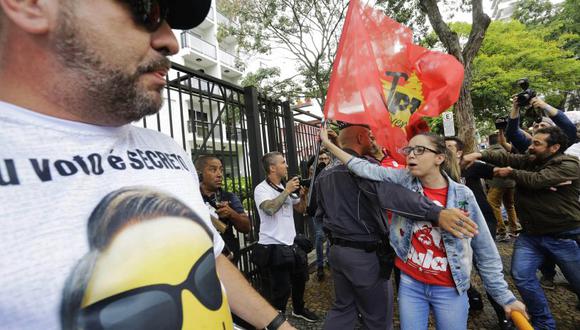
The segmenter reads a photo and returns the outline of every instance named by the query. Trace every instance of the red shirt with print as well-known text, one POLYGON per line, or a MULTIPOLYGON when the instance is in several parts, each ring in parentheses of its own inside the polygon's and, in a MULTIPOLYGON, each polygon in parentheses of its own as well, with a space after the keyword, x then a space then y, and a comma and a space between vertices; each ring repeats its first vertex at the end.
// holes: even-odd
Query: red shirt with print
MULTIPOLYGON (((447 257, 446 251, 439 227, 430 222, 424 221, 419 221, 413 223, 413 232, 411 242, 411 246, 408 257, 406 262, 397 257, 394 264, 403 272, 421 282, 427 284, 451 287, 455 287, 447 257)), ((426 196, 437 204, 444 206, 446 205, 448 188, 432 189, 424 187, 424 192, 426 196)), ((404 232, 399 234, 403 236, 404 232)))

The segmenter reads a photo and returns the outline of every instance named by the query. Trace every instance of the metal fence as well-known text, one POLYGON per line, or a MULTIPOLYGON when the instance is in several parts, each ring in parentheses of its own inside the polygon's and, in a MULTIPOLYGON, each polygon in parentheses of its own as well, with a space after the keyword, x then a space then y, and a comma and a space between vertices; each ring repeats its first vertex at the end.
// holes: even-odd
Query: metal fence
MULTIPOLYGON (((252 230, 247 234, 235 233, 240 241, 241 254, 238 266, 257 289, 261 287, 261 279, 254 266, 249 259, 250 251, 258 239, 259 219, 253 200, 253 188, 266 178, 260 161, 263 154, 272 151, 279 151, 283 153, 289 166, 289 173, 307 175, 304 164, 310 156, 314 154, 318 130, 317 126, 321 118, 300 110, 291 108, 289 102, 276 101, 259 94, 254 87, 243 88, 174 63, 167 77, 167 85, 164 91, 164 106, 158 114, 144 118, 138 125, 157 130, 171 136, 190 154, 193 160, 202 155, 212 154, 218 156, 224 164, 225 190, 236 193, 240 198, 251 219, 252 230)), ((312 236, 312 231, 300 214, 295 214, 297 232, 312 236)))

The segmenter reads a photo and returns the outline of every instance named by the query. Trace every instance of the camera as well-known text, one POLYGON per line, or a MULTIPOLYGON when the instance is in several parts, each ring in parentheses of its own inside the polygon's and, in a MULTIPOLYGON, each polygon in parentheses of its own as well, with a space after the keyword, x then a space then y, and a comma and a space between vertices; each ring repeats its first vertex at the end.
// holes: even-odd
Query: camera
POLYGON ((517 81, 518 86, 519 85, 522 90, 522 92, 521 92, 516 95, 517 99, 517 104, 521 107, 528 107, 532 98, 536 97, 536 93, 533 89, 529 88, 529 82, 528 78, 523 78, 518 80, 517 81))
MULTIPOLYGON (((290 196, 293 198, 299 198, 300 188, 303 187, 309 187, 311 179, 302 179, 302 178, 298 173, 297 175, 293 175, 290 180, 292 180, 294 178, 298 178, 299 180, 299 187, 294 191, 290 193, 290 196)), ((287 184, 284 181, 283 185, 287 184)))
MULTIPOLYGON (((294 175, 293 178, 298 176, 300 187, 309 187, 311 182, 311 179, 304 179, 299 175, 294 175)), ((300 188, 299 188, 294 192, 299 192, 300 188)))
POLYGON ((507 117, 497 117, 495 121, 495 128, 499 130, 505 130, 507 126, 508 122, 508 121, 507 117))

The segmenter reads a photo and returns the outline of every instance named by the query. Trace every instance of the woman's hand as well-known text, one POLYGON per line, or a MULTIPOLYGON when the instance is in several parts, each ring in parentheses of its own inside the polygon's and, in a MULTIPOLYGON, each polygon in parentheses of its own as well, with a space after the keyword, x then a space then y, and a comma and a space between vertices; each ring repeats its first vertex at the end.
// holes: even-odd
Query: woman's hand
POLYGON ((510 304, 503 307, 505 312, 508 319, 511 319, 511 313, 515 311, 519 312, 524 315, 528 320, 530 318, 529 317, 526 311, 526 306, 520 301, 516 300, 516 301, 510 304))

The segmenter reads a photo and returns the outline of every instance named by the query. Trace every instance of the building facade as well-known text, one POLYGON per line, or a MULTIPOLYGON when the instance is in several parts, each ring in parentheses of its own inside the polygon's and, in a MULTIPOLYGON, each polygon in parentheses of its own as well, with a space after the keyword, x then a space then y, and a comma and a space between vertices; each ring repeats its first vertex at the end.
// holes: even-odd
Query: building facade
POLYGON ((514 12, 517 0, 492 0, 492 20, 509 20, 514 12))

